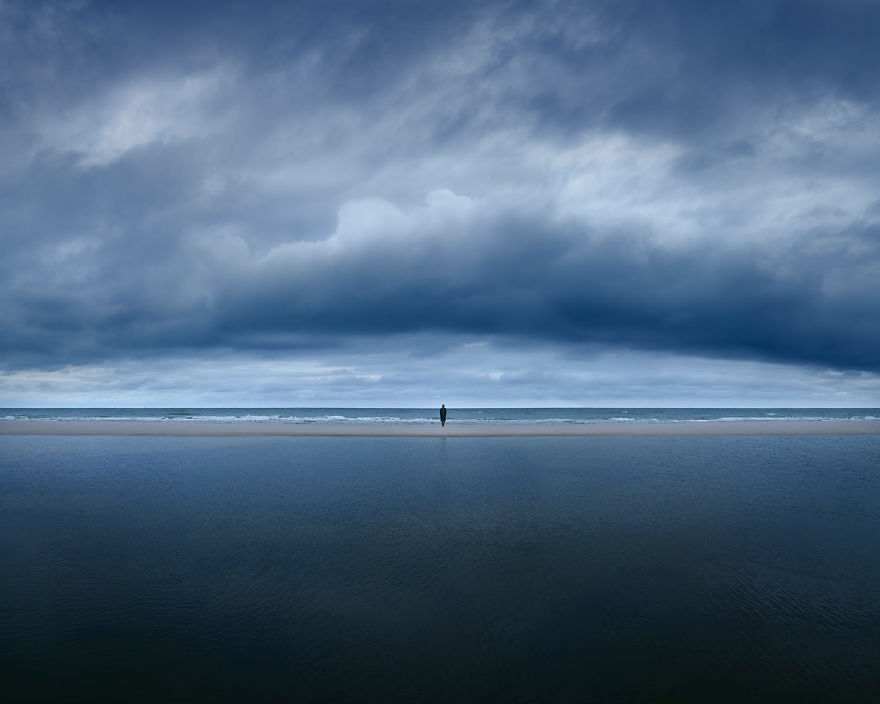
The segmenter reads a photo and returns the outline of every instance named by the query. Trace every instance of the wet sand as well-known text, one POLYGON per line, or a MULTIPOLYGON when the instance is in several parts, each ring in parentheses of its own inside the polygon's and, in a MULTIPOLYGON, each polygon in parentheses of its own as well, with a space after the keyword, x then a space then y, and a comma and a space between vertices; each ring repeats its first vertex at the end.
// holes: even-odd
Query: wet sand
POLYGON ((437 425, 223 423, 166 421, 0 421, 0 435, 94 435, 117 436, 301 436, 450 437, 628 436, 755 436, 778 435, 853 435, 880 434, 880 421, 725 421, 661 423, 621 423, 474 425, 437 425))

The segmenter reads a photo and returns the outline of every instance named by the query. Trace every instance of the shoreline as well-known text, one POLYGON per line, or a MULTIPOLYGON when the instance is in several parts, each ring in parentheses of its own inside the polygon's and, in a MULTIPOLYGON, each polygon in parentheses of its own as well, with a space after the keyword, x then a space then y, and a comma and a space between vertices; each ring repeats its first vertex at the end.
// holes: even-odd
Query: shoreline
POLYGON ((0 435, 127 436, 216 436, 223 437, 244 436, 267 437, 290 436, 313 437, 551 437, 574 436, 758 436, 781 435, 880 435, 880 421, 685 421, 673 423, 575 423, 569 424, 449 425, 333 424, 255 423, 226 423, 166 421, 26 421, 0 421, 0 435))

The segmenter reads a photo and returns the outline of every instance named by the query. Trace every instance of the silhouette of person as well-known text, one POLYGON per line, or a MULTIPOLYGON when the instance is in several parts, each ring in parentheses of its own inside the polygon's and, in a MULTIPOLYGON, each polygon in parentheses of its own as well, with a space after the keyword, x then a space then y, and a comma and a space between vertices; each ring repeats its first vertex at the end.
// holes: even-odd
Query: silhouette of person
POLYGON ((446 404, 441 404, 440 413, 441 426, 445 426, 447 411, 445 405, 446 404))

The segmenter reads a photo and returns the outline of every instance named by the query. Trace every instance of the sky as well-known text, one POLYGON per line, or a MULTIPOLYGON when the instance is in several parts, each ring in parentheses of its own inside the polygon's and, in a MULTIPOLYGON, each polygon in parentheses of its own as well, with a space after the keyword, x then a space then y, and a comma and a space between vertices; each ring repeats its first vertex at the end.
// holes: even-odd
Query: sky
POLYGON ((426 2, 386 0, 339 2, 0 0, 0 405, 7 406, 608 406, 880 406, 880 3, 873 0, 629 0, 426 2))

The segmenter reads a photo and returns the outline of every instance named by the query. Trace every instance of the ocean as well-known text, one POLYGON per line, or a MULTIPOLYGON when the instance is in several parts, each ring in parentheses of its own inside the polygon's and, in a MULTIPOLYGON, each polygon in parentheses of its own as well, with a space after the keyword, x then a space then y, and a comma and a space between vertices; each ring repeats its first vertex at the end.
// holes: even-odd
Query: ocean
MULTIPOLYGON (((7 436, 0 436, 0 684, 4 701, 597 702, 876 701, 880 686, 880 436, 433 438, 7 436)), ((565 410, 574 423, 590 415, 565 410)))
MULTIPOLYGON (((221 423, 366 424, 435 424, 438 420, 439 407, 435 409, 390 408, 10 408, 0 409, 0 420, 39 420, 68 421, 89 420, 209 422, 221 423)), ((641 423, 732 421, 803 421, 880 420, 880 408, 567 408, 478 408, 458 409, 451 407, 448 414, 449 424, 641 423)))

